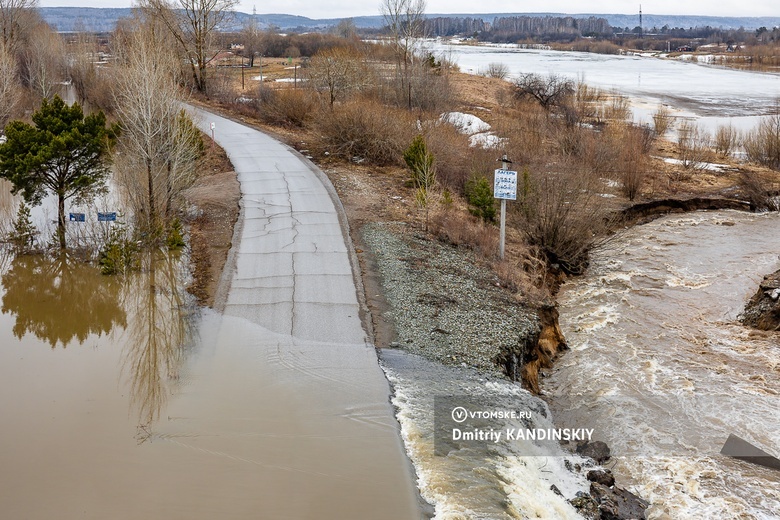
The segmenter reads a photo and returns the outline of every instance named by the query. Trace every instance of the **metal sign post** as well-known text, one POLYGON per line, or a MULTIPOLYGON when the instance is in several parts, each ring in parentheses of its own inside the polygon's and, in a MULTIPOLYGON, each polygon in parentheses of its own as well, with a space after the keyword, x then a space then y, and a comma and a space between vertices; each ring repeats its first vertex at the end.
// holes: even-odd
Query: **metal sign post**
POLYGON ((516 200, 517 186, 517 171, 512 171, 508 170, 509 166, 512 163, 505 154, 501 159, 503 168, 495 170, 494 179, 494 198, 501 199, 500 230, 499 256, 503 261, 505 252, 506 218, 506 200, 516 200))

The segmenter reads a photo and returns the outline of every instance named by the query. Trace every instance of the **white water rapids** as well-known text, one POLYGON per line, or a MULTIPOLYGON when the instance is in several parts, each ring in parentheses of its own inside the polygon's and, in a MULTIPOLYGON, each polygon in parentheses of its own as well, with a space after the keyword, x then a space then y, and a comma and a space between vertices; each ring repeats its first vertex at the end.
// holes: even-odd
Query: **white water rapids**
POLYGON ((780 473, 719 455, 722 444, 733 433, 775 456, 780 455, 780 341, 776 333, 755 332, 742 326, 735 320, 763 276, 780 267, 780 215, 731 212, 705 212, 679 216, 670 216, 631 229, 614 241, 608 250, 595 254, 587 275, 564 285, 560 295, 560 322, 572 351, 565 354, 542 385, 557 423, 584 423, 597 429, 617 456, 616 472, 618 481, 631 486, 652 504, 647 516, 652 519, 780 519, 780 473))

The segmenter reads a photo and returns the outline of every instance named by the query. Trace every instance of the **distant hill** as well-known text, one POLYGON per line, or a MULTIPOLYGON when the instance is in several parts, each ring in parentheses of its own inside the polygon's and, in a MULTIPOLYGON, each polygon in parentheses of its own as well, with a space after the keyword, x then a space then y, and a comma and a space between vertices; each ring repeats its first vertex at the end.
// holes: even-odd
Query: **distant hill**
MULTIPOLYGON (((61 32, 71 32, 82 28, 89 31, 103 32, 113 30, 117 20, 131 15, 132 8, 45 7, 38 9, 47 22, 61 32)), ((685 28, 711 26, 711 27, 756 29, 760 27, 772 28, 780 25, 780 17, 727 17, 663 15, 643 14, 643 25, 645 29, 660 28, 664 26, 685 28)), ((476 14, 428 14, 429 17, 478 18, 491 23, 497 17, 519 16, 562 16, 585 17, 593 16, 606 18, 611 26, 632 29, 639 24, 638 15, 605 14, 521 13, 502 13, 476 14)), ((320 30, 337 24, 342 18, 324 19, 311 19, 307 17, 283 14, 256 14, 257 20, 262 27, 274 26, 284 30, 320 30)), ((377 28, 383 25, 382 16, 352 17, 356 26, 362 28, 377 28)), ((236 13, 234 21, 223 30, 239 30, 248 22, 252 15, 245 13, 236 13)))

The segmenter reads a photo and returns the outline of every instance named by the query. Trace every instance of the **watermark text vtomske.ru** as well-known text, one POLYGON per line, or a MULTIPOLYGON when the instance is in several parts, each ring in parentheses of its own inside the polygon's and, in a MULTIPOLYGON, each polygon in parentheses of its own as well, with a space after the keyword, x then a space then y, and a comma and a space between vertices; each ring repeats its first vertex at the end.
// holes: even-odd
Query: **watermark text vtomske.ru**
POLYGON ((509 409, 468 409, 462 406, 454 406, 451 411, 451 418, 454 423, 450 429, 452 441, 470 441, 499 443, 503 441, 551 441, 576 442, 583 441, 590 442, 595 429, 587 428, 540 428, 508 426, 504 428, 494 427, 469 427, 468 420, 507 421, 505 420, 516 421, 531 420, 533 416, 532 411, 521 411, 509 409))

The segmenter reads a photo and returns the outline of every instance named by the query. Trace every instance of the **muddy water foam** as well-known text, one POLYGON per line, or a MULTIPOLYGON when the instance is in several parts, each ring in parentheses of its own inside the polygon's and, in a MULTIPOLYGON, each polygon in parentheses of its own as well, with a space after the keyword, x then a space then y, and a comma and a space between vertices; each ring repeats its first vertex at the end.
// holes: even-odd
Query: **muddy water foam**
POLYGON ((616 473, 652 502, 649 518, 713 518, 768 519, 780 516, 780 473, 727 458, 718 453, 728 436, 732 433, 775 455, 780 455, 780 348, 777 335, 749 331, 735 321, 763 275, 777 269, 780 247, 779 216, 719 212, 667 217, 627 231, 605 251, 595 255, 587 275, 564 286, 560 298, 561 324, 571 348, 544 383, 556 421, 572 424, 586 421, 605 433, 617 458, 616 473))

